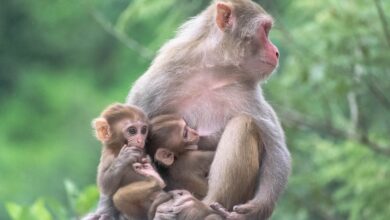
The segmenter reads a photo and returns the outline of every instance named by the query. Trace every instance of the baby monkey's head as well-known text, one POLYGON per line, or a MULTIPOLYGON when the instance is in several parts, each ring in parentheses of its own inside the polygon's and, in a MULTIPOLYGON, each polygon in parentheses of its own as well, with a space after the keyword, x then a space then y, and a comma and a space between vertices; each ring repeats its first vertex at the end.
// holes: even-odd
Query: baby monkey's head
POLYGON ((149 121, 147 117, 142 110, 135 106, 117 103, 116 103, 109 106, 101 113, 100 117, 93 120, 92 124, 96 132, 96 136, 105 146, 115 148, 120 148, 125 145, 129 146, 133 146, 141 148, 144 148, 146 138, 148 134, 149 126, 149 121))
POLYGON ((173 114, 168 114, 166 115, 162 115, 155 117, 151 120, 150 127, 150 133, 148 141, 147 150, 149 154, 153 156, 154 160, 165 166, 169 166, 173 164, 175 157, 189 150, 198 150, 199 134, 194 129, 190 128, 186 122, 181 116, 173 114))

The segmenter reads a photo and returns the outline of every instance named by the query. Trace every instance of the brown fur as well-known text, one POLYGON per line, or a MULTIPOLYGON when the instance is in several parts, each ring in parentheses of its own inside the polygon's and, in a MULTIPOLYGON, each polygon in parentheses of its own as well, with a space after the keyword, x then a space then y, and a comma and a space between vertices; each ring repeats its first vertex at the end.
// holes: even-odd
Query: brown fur
POLYGON ((168 174, 165 178, 168 187, 165 189, 170 190, 181 189, 185 189, 192 193, 195 197, 199 199, 203 199, 206 195, 208 190, 208 177, 210 169, 210 166, 213 160, 215 152, 211 151, 201 151, 189 151, 182 154, 178 157, 171 167, 168 168, 168 174))
MULTIPOLYGON (((147 151, 149 155, 155 155, 157 150, 163 148, 167 149, 175 154, 175 160, 173 164, 166 168, 168 174, 165 178, 168 186, 166 190, 185 189, 192 193, 196 198, 201 199, 206 195, 208 188, 208 175, 210 166, 214 156, 214 151, 187 150, 185 149, 188 144, 183 139, 182 133, 183 127, 187 125, 180 116, 173 114, 169 114, 167 115, 161 115, 151 119, 151 130, 147 146, 147 151)), ((197 142, 193 144, 197 146, 197 142)))
MULTIPOLYGON (((125 135, 122 127, 125 120, 130 120, 129 124, 141 122, 147 124, 149 120, 144 113, 137 107, 117 103, 109 106, 101 113, 100 117, 94 120, 94 125, 98 138, 103 144, 102 153, 98 169, 97 181, 103 198, 108 198, 103 202, 99 202, 98 214, 105 215, 115 219, 116 212, 112 210, 117 209, 121 214, 133 219, 143 219, 147 218, 147 212, 153 201, 156 194, 162 190, 162 182, 151 176, 146 176, 135 171, 133 164, 137 162, 146 164, 141 160, 144 156, 143 149, 134 146, 125 139, 125 135), (126 142, 130 146, 123 146, 126 142), (105 211, 99 214, 99 210, 105 211)), ((150 168, 148 172, 154 172, 150 168)))

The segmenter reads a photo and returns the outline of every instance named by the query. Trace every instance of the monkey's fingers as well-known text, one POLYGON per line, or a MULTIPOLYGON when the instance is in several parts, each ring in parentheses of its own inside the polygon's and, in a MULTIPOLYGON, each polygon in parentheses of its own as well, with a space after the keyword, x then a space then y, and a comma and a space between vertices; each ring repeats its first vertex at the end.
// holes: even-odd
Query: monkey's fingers
POLYGON ((142 169, 142 164, 137 162, 132 165, 135 170, 139 170, 142 169))
POLYGON ((165 182, 160 176, 157 172, 154 172, 150 175, 155 178, 159 185, 162 189, 166 187, 166 183, 165 182))
POLYGON ((146 163, 142 162, 142 166, 144 169, 153 170, 154 170, 153 166, 149 163, 146 163))
POLYGON ((168 206, 167 204, 163 204, 159 206, 158 207, 156 211, 156 216, 157 214, 162 215, 167 215, 165 214, 172 215, 176 215, 176 213, 174 213, 174 210, 172 206, 168 206))
POLYGON ((239 220, 254 219, 258 219, 256 218, 250 217, 246 217, 246 215, 237 213, 236 212, 232 212, 229 214, 230 215, 225 218, 228 220, 239 220))
POLYGON ((215 209, 216 213, 223 217, 228 218, 226 217, 230 216, 230 212, 228 212, 228 210, 219 203, 217 202, 210 204, 210 206, 214 211, 215 209))
POLYGON ((153 220, 173 220, 177 219, 176 214, 172 213, 156 213, 155 218, 154 216, 153 220))
POLYGON ((144 164, 149 163, 149 160, 145 157, 141 159, 141 162, 144 164))
POLYGON ((251 212, 255 211, 256 207, 252 204, 248 203, 245 204, 237 205, 233 207, 233 211, 238 213, 241 214, 247 214, 251 212))
POLYGON ((191 207, 194 203, 194 201, 190 200, 191 201, 187 201, 179 205, 173 207, 173 212, 175 213, 179 213, 185 209, 186 208, 191 207))

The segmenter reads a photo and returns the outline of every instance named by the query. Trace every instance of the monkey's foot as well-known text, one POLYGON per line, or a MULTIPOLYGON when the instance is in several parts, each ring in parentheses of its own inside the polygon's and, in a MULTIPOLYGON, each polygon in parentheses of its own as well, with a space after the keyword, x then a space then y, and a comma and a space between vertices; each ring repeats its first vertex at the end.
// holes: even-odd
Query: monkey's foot
POLYGON ((224 207, 219 203, 217 202, 213 202, 215 203, 210 204, 210 207, 218 214, 223 217, 227 218, 230 214, 230 212, 224 207))
POLYGON ((237 211, 235 209, 233 212, 229 212, 227 209, 217 202, 213 202, 215 203, 210 204, 210 207, 219 215, 227 219, 228 220, 237 220, 254 219, 258 219, 256 218, 255 218, 251 215, 248 213, 253 210, 251 209, 245 209, 245 211, 249 211, 244 213, 244 209, 239 209, 242 207, 236 206, 237 211), (237 212, 239 211, 241 211, 241 213, 237 212))
POLYGON ((185 209, 193 205, 194 203, 194 198, 188 191, 184 190, 173 190, 169 192, 173 197, 170 202, 164 203, 159 206, 156 213, 175 214, 175 215, 179 213, 185 209))
POLYGON ((233 207, 233 211, 231 214, 232 218, 228 217, 227 219, 237 219, 234 217, 239 216, 243 217, 243 219, 258 219, 263 220, 267 219, 271 216, 273 209, 274 208, 266 205, 258 204, 254 202, 248 202, 248 203, 237 205, 233 207))
POLYGON ((237 205, 233 207, 233 211, 238 213, 241 214, 247 214, 251 212, 256 210, 257 209, 255 205, 248 203, 246 204, 237 205))

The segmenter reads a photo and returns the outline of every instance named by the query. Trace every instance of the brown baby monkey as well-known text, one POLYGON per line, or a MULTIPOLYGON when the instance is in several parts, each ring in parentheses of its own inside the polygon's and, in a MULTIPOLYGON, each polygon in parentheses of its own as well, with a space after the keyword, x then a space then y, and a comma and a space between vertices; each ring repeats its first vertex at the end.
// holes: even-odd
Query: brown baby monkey
POLYGON ((136 219, 147 219, 147 212, 154 199, 162 190, 165 186, 164 182, 151 164, 149 158, 145 156, 144 148, 149 129, 149 120, 142 110, 134 106, 116 103, 107 107, 100 116, 93 121, 93 126, 96 132, 97 139, 101 141, 103 145, 101 157, 98 168, 97 181, 101 195, 97 211, 94 215, 90 215, 88 219, 115 219, 119 218, 136 219))
POLYGON ((190 128, 181 116, 173 114, 159 115, 151 119, 151 128, 146 149, 148 154, 152 156, 157 163, 164 167, 161 169, 166 171, 166 175, 163 175, 167 183, 167 190, 181 189, 185 189, 192 193, 196 198, 201 199, 207 194, 208 186, 208 182, 207 178, 210 166, 214 156, 214 151, 202 151, 198 150, 199 135, 196 130, 190 128))

